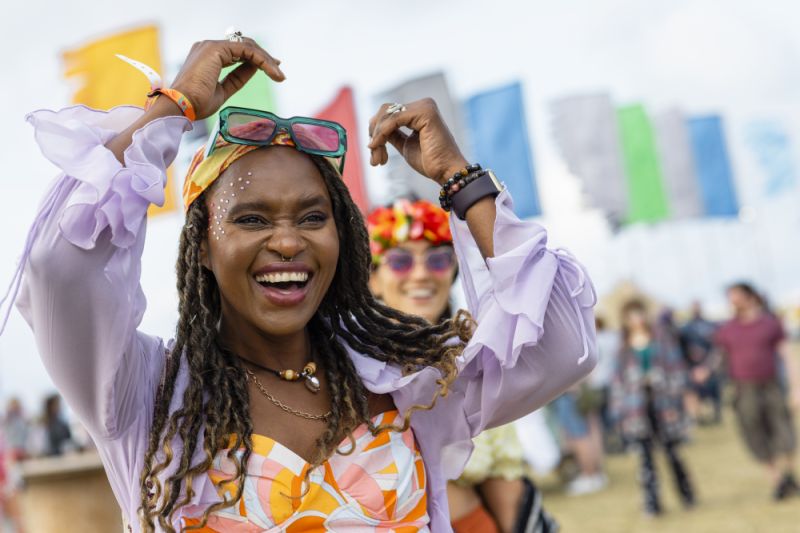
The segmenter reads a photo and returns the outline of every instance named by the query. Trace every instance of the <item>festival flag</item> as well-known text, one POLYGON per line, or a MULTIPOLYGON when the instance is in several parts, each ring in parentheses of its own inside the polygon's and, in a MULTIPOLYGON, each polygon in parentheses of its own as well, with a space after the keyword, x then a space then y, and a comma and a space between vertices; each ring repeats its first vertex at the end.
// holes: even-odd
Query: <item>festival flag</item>
POLYGON ((746 141, 753 152, 757 162, 764 174, 763 194, 767 197, 774 197, 796 186, 797 179, 794 158, 790 139, 783 125, 775 120, 756 120, 746 126, 746 141))
POLYGON ((360 150, 361 146, 358 134, 358 124, 353 93, 351 87, 343 87, 330 104, 316 115, 317 118, 338 122, 344 127, 347 133, 347 150, 343 175, 343 179, 348 188, 355 203, 364 214, 368 209, 368 200, 364 184, 364 176, 360 150))
MULTIPOLYGON (((258 70, 248 82, 225 102, 220 109, 230 106, 237 106, 273 112, 277 109, 274 91, 274 86, 275 82, 271 79, 263 71, 258 70)), ((212 131, 218 119, 218 112, 206 118, 206 126, 210 132, 212 131)), ((224 68, 220 75, 220 80, 224 79, 227 74, 239 66, 238 64, 224 68)), ((261 40, 257 39, 257 43, 261 44, 261 40)))
POLYGON ((668 204, 662 178, 652 125, 643 106, 638 104, 619 108, 617 112, 624 164, 626 169, 629 199, 626 223, 644 222, 655 222, 666 219, 669 215, 668 204))
POLYGON ((661 165, 664 186, 666 190, 671 218, 678 219, 703 216, 703 207, 695 167, 695 163, 684 114, 676 109, 662 112, 654 118, 654 127, 659 160, 661 165))
POLYGON ((604 212, 614 228, 620 226, 625 219, 628 205, 628 196, 621 154, 620 140, 615 109, 609 94, 601 93, 568 96, 554 101, 551 105, 553 134, 557 145, 570 172, 582 181, 584 191, 589 200, 590 204, 604 212))
POLYGON ((722 118, 716 115, 696 117, 688 119, 688 127, 704 209, 704 215, 714 217, 734 217, 738 215, 738 203, 733 181, 733 177, 724 135, 722 118))
MULTIPOLYGON (((163 75, 160 52, 158 28, 154 24, 135 28, 93 41, 78 48, 63 52, 64 74, 68 80, 77 81, 77 86, 72 99, 73 103, 85 105, 92 108, 106 110, 122 105, 131 105, 142 106, 150 89, 148 80, 141 72, 117 58, 116 54, 124 55, 146 64, 163 75)), ((165 192, 165 200, 163 206, 151 205, 147 212, 151 216, 177 211, 177 198, 172 171, 168 168, 165 192)))
MULTIPOLYGON (((374 99, 376 106, 392 102, 407 103, 427 97, 433 98, 436 102, 444 120, 449 127, 459 145, 463 147, 465 138, 460 107, 452 97, 445 76, 441 71, 432 74, 413 79, 376 95, 374 99)), ((389 179, 390 197, 395 198, 412 194, 420 198, 429 200, 438 203, 439 186, 430 179, 419 174, 408 166, 397 151, 389 148, 389 161, 386 166, 389 179)))
POLYGON ((473 157, 485 167, 493 169, 501 180, 506 184, 514 199, 514 207, 517 215, 524 218, 542 215, 536 183, 523 101, 522 86, 518 81, 509 85, 484 92, 471 97, 464 103, 473 157))

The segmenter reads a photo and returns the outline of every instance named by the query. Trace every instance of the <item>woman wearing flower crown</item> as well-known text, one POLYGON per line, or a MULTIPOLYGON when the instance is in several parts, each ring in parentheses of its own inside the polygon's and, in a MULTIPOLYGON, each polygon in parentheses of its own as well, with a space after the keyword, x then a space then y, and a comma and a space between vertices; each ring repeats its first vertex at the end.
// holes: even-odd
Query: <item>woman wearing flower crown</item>
MULTIPOLYGON (((390 206, 375 209, 366 217, 373 263, 370 287, 374 295, 391 307, 412 315, 419 315, 434 325, 453 317, 450 302, 451 289, 457 275, 457 265, 447 212, 428 201, 400 198, 390 206)), ((526 532, 553 533, 559 528, 541 506, 541 493, 526 476, 522 447, 513 424, 486 430, 473 440, 473 453, 459 479, 448 483, 448 500, 453 529, 457 533, 526 532)))

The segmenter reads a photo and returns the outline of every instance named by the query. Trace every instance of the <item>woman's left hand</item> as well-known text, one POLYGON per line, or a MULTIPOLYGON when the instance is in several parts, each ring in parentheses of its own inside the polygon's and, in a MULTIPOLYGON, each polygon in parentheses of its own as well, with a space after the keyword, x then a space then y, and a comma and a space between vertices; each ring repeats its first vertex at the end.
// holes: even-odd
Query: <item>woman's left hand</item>
POLYGON ((441 116, 434 99, 427 98, 404 105, 405 109, 391 113, 386 112, 392 104, 384 104, 369 122, 370 142, 368 146, 371 152, 370 164, 374 166, 386 164, 388 160, 387 142, 393 145, 413 169, 441 185, 454 174, 468 164, 457 145, 453 136, 441 116), (403 126, 412 130, 410 135, 401 130, 403 126))

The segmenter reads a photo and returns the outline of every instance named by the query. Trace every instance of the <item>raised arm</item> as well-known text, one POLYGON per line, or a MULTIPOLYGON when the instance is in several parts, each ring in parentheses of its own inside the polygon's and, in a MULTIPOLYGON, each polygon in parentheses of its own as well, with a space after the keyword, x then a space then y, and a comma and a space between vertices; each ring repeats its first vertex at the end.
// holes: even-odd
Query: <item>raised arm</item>
POLYGON ((145 127, 136 132, 123 154, 123 166, 103 144, 143 115, 141 110, 130 107, 117 108, 107 113, 78 106, 57 111, 38 111, 28 116, 43 154, 62 170, 31 228, 29 254, 23 258, 24 279, 18 307, 33 330, 40 354, 49 374, 69 404, 95 436, 113 435, 136 409, 127 403, 137 397, 137 387, 147 387, 146 383, 135 383, 144 373, 144 357, 156 351, 159 341, 134 334, 146 305, 139 285, 140 258, 144 242, 146 209, 150 202, 163 203, 164 171, 177 152, 182 133, 191 127, 185 118, 155 115, 167 107, 159 105, 153 110, 145 127))
POLYGON ((483 258, 469 219, 465 222, 450 216, 462 280, 469 308, 478 325, 463 355, 463 370, 458 385, 464 389, 464 409, 473 433, 512 421, 542 406, 588 375, 597 362, 593 308, 596 301, 594 290, 584 268, 567 251, 547 249, 547 232, 535 222, 519 220, 513 213, 510 194, 506 190, 493 202, 497 216, 492 226, 494 257, 483 258))
MULTIPOLYGON (((539 407, 588 374, 596 363, 593 308, 595 301, 594 291, 585 270, 566 251, 546 249, 546 231, 536 223, 520 220, 514 215, 509 192, 503 191, 496 198, 490 195, 477 200, 463 213, 465 221, 451 214, 451 225, 469 309, 479 324, 462 357, 460 376, 452 388, 458 396, 472 434, 516 419, 539 407)), ((385 104, 370 122, 372 165, 385 164, 388 159, 386 143, 392 144, 415 170, 441 185, 467 164, 432 100, 426 99, 400 106, 385 104), (411 129, 409 135, 400 127, 411 129)))
MULTIPOLYGON (((112 438, 143 412, 149 416, 149 406, 159 376, 165 349, 160 340, 137 332, 146 304, 139 283, 148 205, 163 203, 166 169, 175 157, 183 133, 192 127, 177 105, 162 96, 146 111, 133 107, 117 107, 106 113, 75 105, 57 112, 40 110, 27 116, 43 154, 62 171, 45 199, 31 229, 20 267, 24 276, 18 307, 34 332, 40 355, 56 386, 95 438, 112 438)), ((277 81, 284 79, 276 61, 250 39, 243 42, 207 41, 194 45, 172 87, 187 96, 200 119, 210 115, 260 68, 277 81), (218 81, 222 67, 242 61, 224 80, 218 81)))

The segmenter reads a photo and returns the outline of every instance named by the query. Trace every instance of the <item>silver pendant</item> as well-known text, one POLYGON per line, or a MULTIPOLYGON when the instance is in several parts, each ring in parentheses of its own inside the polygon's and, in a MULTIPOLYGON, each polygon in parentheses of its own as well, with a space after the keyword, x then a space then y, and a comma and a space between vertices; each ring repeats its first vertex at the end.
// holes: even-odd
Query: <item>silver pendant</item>
POLYGON ((312 375, 313 376, 305 376, 305 385, 311 392, 316 393, 320 391, 320 385, 319 381, 316 377, 312 375))

